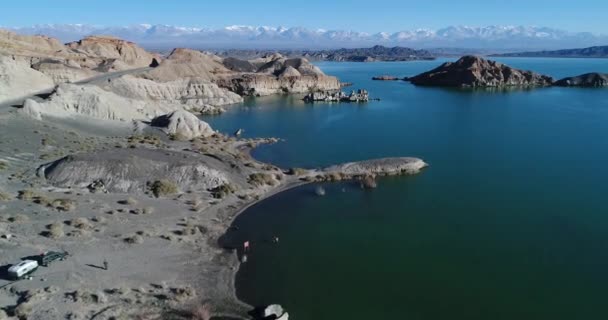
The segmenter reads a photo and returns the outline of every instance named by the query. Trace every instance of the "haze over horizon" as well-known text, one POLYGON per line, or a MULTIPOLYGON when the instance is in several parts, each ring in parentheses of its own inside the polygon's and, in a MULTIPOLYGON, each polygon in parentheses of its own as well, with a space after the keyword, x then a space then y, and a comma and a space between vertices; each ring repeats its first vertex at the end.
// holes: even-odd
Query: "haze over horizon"
POLYGON ((427 1, 408 1, 386 0, 373 3, 361 0, 350 1, 346 4, 319 0, 299 1, 285 0, 280 2, 272 0, 220 2, 204 2, 189 0, 162 2, 137 0, 129 1, 111 0, 86 2, 71 0, 53 1, 52 5, 43 0, 29 0, 16 3, 5 4, 0 15, 0 24, 6 27, 24 27, 39 24, 72 24, 77 23, 101 26, 123 26, 143 23, 201 27, 216 29, 229 25, 274 26, 302 27, 307 29, 350 30, 373 33, 384 32, 392 33, 404 30, 427 29, 438 29, 453 25, 479 26, 508 25, 540 26, 577 32, 608 33, 604 22, 604 14, 608 9, 608 2, 596 0, 580 0, 575 7, 570 1, 550 1, 546 0, 532 1, 519 0, 507 1, 493 1, 473 0, 456 2, 447 0, 427 1), (44 8, 44 10, 31 10, 31 8, 44 8))

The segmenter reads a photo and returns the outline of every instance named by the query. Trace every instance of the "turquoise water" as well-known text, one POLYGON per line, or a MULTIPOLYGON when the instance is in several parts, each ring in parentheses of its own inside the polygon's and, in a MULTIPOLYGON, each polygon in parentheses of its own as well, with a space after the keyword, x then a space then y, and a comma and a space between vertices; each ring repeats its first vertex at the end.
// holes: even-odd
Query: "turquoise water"
MULTIPOLYGON (((276 136, 287 141, 258 149, 254 154, 257 158, 286 167, 318 167, 339 162, 391 156, 418 156, 431 166, 418 176, 380 179, 378 188, 370 192, 348 183, 326 184, 327 196, 315 197, 314 186, 305 186, 277 195, 249 209, 234 222, 241 228, 230 235, 237 241, 250 239, 253 247, 247 263, 242 266, 237 277, 238 296, 254 306, 278 302, 287 308, 292 319, 359 319, 382 318, 411 319, 607 319, 608 309, 604 294, 608 291, 608 208, 606 198, 608 147, 608 89, 551 88, 497 92, 415 87, 405 82, 371 82, 371 76, 383 74, 410 76, 437 66, 441 61, 398 63, 319 63, 323 70, 370 91, 371 96, 383 99, 363 105, 333 104, 304 105, 295 97, 272 97, 251 100, 221 116, 206 119, 216 128, 229 133, 243 127, 247 136, 276 136), (274 235, 281 237, 278 246, 268 241, 274 235)), ((608 60, 509 58, 502 61, 516 67, 530 69, 559 78, 591 71, 608 72, 608 60)))

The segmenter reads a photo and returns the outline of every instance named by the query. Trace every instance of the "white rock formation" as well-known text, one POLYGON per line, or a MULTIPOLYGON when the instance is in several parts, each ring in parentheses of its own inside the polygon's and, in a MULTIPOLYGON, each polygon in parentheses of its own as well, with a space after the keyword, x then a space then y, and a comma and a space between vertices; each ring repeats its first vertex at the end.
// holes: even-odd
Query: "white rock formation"
POLYGON ((27 100, 20 112, 40 120, 42 116, 63 117, 69 117, 75 115, 81 115, 104 120, 120 120, 124 121, 135 120, 148 120, 157 115, 163 111, 148 105, 143 101, 134 100, 122 97, 93 85, 87 85, 61 84, 53 94, 46 100, 42 102, 38 102, 32 99, 27 100))
POLYGON ((200 120, 193 114, 187 111, 179 110, 154 118, 151 122, 152 126, 161 128, 166 133, 180 139, 190 140, 196 137, 207 137, 212 135, 216 132, 205 122, 200 120))
POLYGON ((99 58, 112 61, 113 60, 121 61, 123 64, 113 64, 111 70, 121 70, 125 68, 137 68, 150 66, 154 60, 160 62, 160 56, 148 52, 142 48, 131 42, 108 36, 90 36, 81 40, 65 45, 74 52, 88 57, 99 58))
POLYGON ((55 84, 52 78, 38 71, 33 69, 29 66, 28 62, 22 59, 5 56, 0 55, 0 103, 20 98, 46 89, 53 88, 55 84))
POLYGON ((237 94, 219 87, 215 84, 201 78, 196 77, 192 78, 184 78, 163 82, 159 82, 127 75, 111 81, 104 86, 105 89, 111 91, 128 98, 175 104, 183 104, 188 108, 197 110, 202 109, 207 105, 218 106, 243 102, 243 98, 237 94))

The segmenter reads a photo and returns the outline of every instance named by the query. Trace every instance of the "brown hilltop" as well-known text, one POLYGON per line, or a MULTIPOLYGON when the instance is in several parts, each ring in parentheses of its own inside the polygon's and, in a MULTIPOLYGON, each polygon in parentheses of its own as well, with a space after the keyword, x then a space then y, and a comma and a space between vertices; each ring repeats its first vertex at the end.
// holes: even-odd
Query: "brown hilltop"
POLYGON ((550 86, 554 80, 551 77, 528 71, 516 69, 495 61, 488 60, 475 56, 465 56, 454 62, 448 62, 443 64, 437 68, 427 72, 420 74, 409 79, 414 85, 458 87, 529 87, 546 86, 550 86))

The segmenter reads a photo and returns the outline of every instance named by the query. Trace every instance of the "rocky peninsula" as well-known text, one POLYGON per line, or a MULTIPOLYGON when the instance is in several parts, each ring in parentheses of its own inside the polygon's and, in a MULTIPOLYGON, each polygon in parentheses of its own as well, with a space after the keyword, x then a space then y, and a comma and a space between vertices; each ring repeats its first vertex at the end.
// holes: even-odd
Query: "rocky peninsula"
POLYGON ((229 104, 242 101, 244 95, 340 90, 340 83, 303 59, 290 59, 276 55, 248 61, 224 58, 189 49, 176 49, 166 56, 148 52, 133 43, 114 38, 94 36, 66 45, 45 36, 24 36, 2 31, 0 39, 0 160, 0 267, 0 318, 39 319, 183 319, 219 317, 248 320, 253 307, 240 302, 235 296, 234 277, 240 263, 234 249, 221 246, 219 240, 229 228, 235 217, 249 206, 271 195, 296 186, 319 181, 362 180, 369 181, 383 175, 418 174, 427 164, 416 158, 393 158, 351 163, 322 169, 281 168, 255 160, 249 153, 254 147, 279 141, 272 138, 243 139, 217 132, 193 113, 216 113, 229 104), (35 259, 47 251, 68 252, 68 258, 40 268, 28 280, 12 281, 5 273, 6 269, 24 259, 35 259))
POLYGON ((571 77, 564 78, 559 80, 554 83, 555 86, 572 87, 597 87, 595 88, 604 87, 608 87, 608 74, 600 73, 588 73, 582 75, 571 77))
POLYGON ((465 56, 454 62, 447 62, 432 70, 409 78, 410 82, 416 85, 425 86, 440 86, 451 87, 472 88, 493 87, 497 88, 504 87, 542 87, 552 85, 553 81, 551 77, 524 70, 515 69, 498 62, 488 60, 475 56, 465 56))

